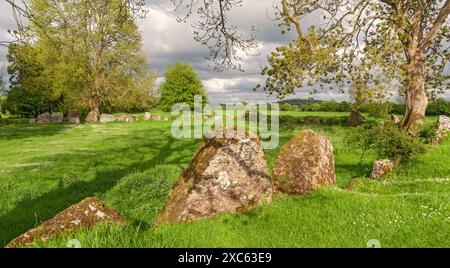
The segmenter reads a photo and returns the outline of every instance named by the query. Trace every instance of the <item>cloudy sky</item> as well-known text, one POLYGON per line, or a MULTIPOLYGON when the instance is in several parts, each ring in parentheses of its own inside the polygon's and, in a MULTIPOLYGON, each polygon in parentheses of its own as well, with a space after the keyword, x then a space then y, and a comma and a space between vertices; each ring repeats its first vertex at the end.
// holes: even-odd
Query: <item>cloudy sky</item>
MULTIPOLYGON (((170 0, 146 0, 149 12, 146 18, 138 21, 143 37, 145 51, 149 59, 149 66, 157 70, 158 74, 158 83, 162 82, 165 69, 169 66, 179 61, 185 61, 190 63, 199 71, 210 98, 214 102, 224 103, 248 101, 253 102, 272 101, 262 92, 253 92, 253 88, 258 84, 264 82, 264 78, 260 74, 262 66, 266 64, 266 56, 277 46, 285 44, 292 40, 292 36, 282 35, 280 30, 270 18, 273 13, 272 6, 275 0, 245 0, 243 6, 232 13, 230 19, 242 30, 250 29, 252 25, 257 27, 258 33, 257 38, 259 46, 255 52, 260 55, 245 58, 242 65, 245 72, 233 71, 215 72, 205 58, 208 53, 208 49, 193 41, 192 30, 189 23, 180 23, 175 19, 183 13, 174 10, 174 6, 170 0)), ((7 40, 9 36, 6 30, 16 27, 11 13, 10 8, 4 0, 0 0, 0 8, 2 14, 0 18, 0 40, 7 40)), ((347 96, 336 91, 324 91, 313 96, 315 99, 330 100, 347 100, 347 96)), ((292 98, 307 98, 312 97, 309 93, 309 89, 299 89, 292 98)), ((0 47, 0 62, 6 63, 6 47, 0 47)))

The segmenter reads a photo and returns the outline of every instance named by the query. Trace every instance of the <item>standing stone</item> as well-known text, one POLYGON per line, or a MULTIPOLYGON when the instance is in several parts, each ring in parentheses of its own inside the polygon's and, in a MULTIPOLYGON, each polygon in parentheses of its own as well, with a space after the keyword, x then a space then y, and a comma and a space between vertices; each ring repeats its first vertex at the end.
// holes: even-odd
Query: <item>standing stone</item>
POLYGON ((100 122, 103 123, 115 122, 116 120, 116 119, 113 115, 107 114, 102 114, 100 117, 100 122))
POLYGON ((62 123, 64 118, 62 113, 58 113, 60 112, 56 113, 52 113, 51 116, 51 121, 54 123, 62 123))
POLYGON ((127 225, 126 220, 121 216, 119 212, 112 208, 107 207, 103 202, 94 198, 87 198, 81 202, 70 207, 57 215, 52 219, 47 221, 35 228, 30 230, 11 241, 6 247, 11 248, 24 247, 33 245, 35 242, 40 241, 44 242, 49 239, 63 235, 72 233, 78 230, 83 230, 90 229, 101 223, 113 223, 123 225, 127 225))
POLYGON ((307 130, 297 134, 291 141, 282 148, 276 161, 273 173, 273 177, 276 182, 277 189, 282 192, 290 194, 306 194, 314 191, 321 187, 328 185, 336 186, 335 166, 332 143, 328 138, 317 133, 311 130, 307 130))
POLYGON ((399 117, 395 115, 391 115, 391 120, 394 125, 399 125, 401 121, 399 117))
POLYGON ((190 165, 183 173, 173 188, 164 206, 157 219, 157 223, 185 222, 220 215, 226 213, 232 213, 245 210, 258 205, 271 202, 273 187, 268 174, 268 166, 260 139, 252 135, 246 135, 234 138, 219 138, 207 139, 194 158, 190 165))
POLYGON ((128 122, 128 123, 136 121, 135 120, 135 118, 129 115, 123 115, 119 117, 118 116, 117 121, 122 122, 128 122))
POLYGON ((86 117, 85 121, 89 123, 93 123, 98 122, 99 118, 98 113, 95 111, 91 111, 86 117))
POLYGON ((350 115, 349 119, 348 120, 348 125, 352 127, 355 127, 360 125, 364 122, 364 118, 362 114, 359 111, 353 110, 350 115))
POLYGON ((79 111, 69 111, 67 118, 68 122, 71 124, 79 124, 80 122, 80 116, 78 112, 79 111))
POLYGON ((36 123, 40 124, 44 124, 51 123, 52 119, 50 113, 42 113, 44 114, 40 114, 36 120, 36 123))
POLYGON ((144 120, 147 121, 151 120, 151 114, 149 112, 145 112, 144 116, 144 120))
POLYGON ((449 118, 445 116, 439 116, 438 122, 437 122, 439 130, 445 131, 446 132, 450 131, 450 118, 449 118))
POLYGON ((371 177, 374 180, 378 180, 383 177, 387 175, 393 171, 394 170, 394 166, 393 162, 387 159, 383 160, 375 161, 371 177))

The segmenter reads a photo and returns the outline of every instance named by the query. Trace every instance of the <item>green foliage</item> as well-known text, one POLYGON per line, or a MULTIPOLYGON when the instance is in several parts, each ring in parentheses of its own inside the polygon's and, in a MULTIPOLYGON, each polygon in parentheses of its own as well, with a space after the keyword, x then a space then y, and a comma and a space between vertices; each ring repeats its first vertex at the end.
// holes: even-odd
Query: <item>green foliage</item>
POLYGON ((443 115, 450 116, 450 101, 446 100, 441 98, 436 100, 430 101, 427 110, 427 115, 436 115, 434 116, 443 115))
POLYGON ((201 96, 204 104, 207 102, 207 97, 201 79, 194 68, 189 63, 180 62, 168 68, 165 74, 165 82, 162 83, 160 87, 160 92, 161 96, 159 100, 159 108, 165 111, 171 111, 173 106, 176 104, 184 103, 193 109, 194 107, 194 100, 195 96, 201 96))
POLYGON ((407 162, 417 157, 426 152, 427 147, 421 138, 412 137, 407 131, 390 124, 383 126, 377 123, 369 123, 356 128, 346 138, 348 147, 359 148, 367 152, 370 151, 375 153, 379 159, 390 159, 399 162, 407 162))
POLYGON ((294 111, 296 109, 295 106, 289 103, 285 103, 281 105, 280 108, 281 111, 294 111))
POLYGON ((316 112, 321 110, 321 104, 317 103, 313 104, 311 104, 308 109, 309 111, 313 111, 316 112))
POLYGON ((389 115, 392 111, 392 103, 388 102, 374 102, 369 104, 365 105, 360 108, 362 111, 367 112, 370 116, 378 118, 386 119, 389 118, 389 115))

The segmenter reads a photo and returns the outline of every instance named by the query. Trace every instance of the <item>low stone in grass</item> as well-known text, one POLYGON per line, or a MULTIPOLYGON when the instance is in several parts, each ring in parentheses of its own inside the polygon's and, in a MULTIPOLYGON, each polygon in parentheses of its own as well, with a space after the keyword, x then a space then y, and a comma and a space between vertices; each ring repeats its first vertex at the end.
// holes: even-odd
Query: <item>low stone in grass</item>
POLYGON ((96 111, 92 111, 90 112, 89 112, 85 119, 85 121, 89 123, 93 123, 98 122, 99 118, 99 116, 97 112, 96 111))
POLYGON ((14 248, 31 246, 38 241, 44 242, 49 239, 74 232, 83 229, 89 229, 101 223, 112 223, 116 224, 127 225, 126 220, 115 209, 107 207, 103 202, 94 198, 87 198, 79 203, 70 207, 57 215, 52 219, 35 228, 30 230, 11 241, 7 246, 7 248, 14 248))
POLYGON ((447 134, 450 130, 450 118, 449 118, 445 116, 439 116, 438 120, 436 124, 437 124, 436 138, 432 141, 433 145, 439 144, 447 135, 447 134))
POLYGON ((151 120, 151 114, 149 112, 145 112, 144 116, 144 120, 147 121, 151 120))
POLYGON ((360 125, 363 124, 364 120, 364 118, 360 111, 353 110, 350 115, 348 121, 348 125, 352 127, 355 127, 360 125))
POLYGON ((188 168, 184 171, 171 191, 162 210, 157 217, 157 223, 167 223, 193 221, 198 219, 211 217, 223 214, 244 211, 255 206, 272 201, 273 186, 268 175, 268 167, 262 145, 259 139, 253 135, 247 134, 240 136, 235 132, 235 138, 217 138, 207 139, 196 155, 188 168))
POLYGON ((100 117, 100 122, 103 123, 115 122, 116 120, 116 119, 113 115, 107 114, 102 114, 100 117))
POLYGON ((42 114, 41 114, 37 117, 36 122, 38 124, 47 124, 52 122, 51 114, 49 113, 44 113, 42 114))
POLYGON ((80 116, 78 111, 69 111, 67 117, 68 122, 71 124, 79 124, 80 122, 80 116))
POLYGON ((336 186, 335 164, 334 160, 333 147, 330 140, 326 137, 311 130, 307 130, 299 133, 288 143, 282 148, 276 161, 273 173, 273 177, 276 183, 276 188, 283 193, 292 194, 306 194, 314 191, 321 187, 328 185, 336 186))
POLYGON ((134 117, 129 115, 123 115, 117 118, 118 123, 119 122, 128 122, 128 123, 136 121, 134 117))
POLYGON ((387 175, 393 171, 394 169, 394 164, 391 160, 387 159, 383 160, 379 160, 374 163, 374 165, 371 177, 374 180, 378 180, 383 177, 387 175))
POLYGON ((58 112, 56 113, 52 113, 51 116, 51 122, 56 123, 62 123, 64 118, 62 113, 58 112))

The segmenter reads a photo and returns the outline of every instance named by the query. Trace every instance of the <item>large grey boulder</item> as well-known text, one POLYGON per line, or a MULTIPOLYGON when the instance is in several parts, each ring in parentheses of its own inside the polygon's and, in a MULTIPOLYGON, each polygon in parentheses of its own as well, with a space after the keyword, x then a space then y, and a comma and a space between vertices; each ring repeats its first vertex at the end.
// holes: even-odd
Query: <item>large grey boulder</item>
POLYGON ((273 187, 268 174, 268 167, 262 145, 259 139, 251 135, 246 135, 241 137, 231 138, 219 138, 207 139, 194 158, 192 162, 177 181, 165 203, 164 207, 157 218, 157 223, 163 223, 193 221, 198 219, 216 216, 221 214, 242 211, 261 204, 271 202, 273 187))
POLYGON ((80 115, 78 111, 69 111, 67 117, 68 122, 71 124, 79 124, 80 122, 80 115))
POLYGON ((45 113, 41 114, 37 117, 36 122, 38 124, 45 124, 50 123, 52 122, 52 118, 50 113, 45 113))
POLYGON ((54 113, 52 113, 51 116, 51 122, 56 123, 62 123, 64 118, 62 113, 58 112, 54 113))
POLYGON ((282 148, 276 161, 273 173, 273 178, 279 191, 290 194, 307 194, 327 185, 336 186, 335 164, 332 143, 328 138, 311 130, 307 130, 301 132, 296 135, 282 148))

